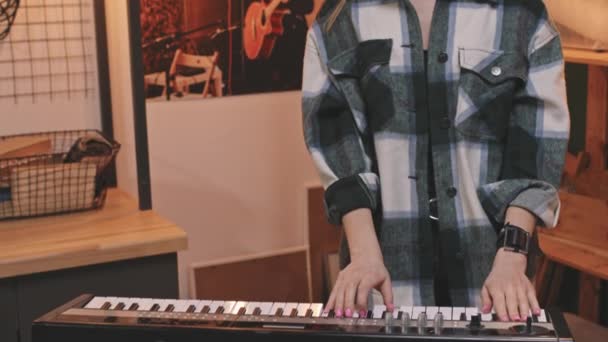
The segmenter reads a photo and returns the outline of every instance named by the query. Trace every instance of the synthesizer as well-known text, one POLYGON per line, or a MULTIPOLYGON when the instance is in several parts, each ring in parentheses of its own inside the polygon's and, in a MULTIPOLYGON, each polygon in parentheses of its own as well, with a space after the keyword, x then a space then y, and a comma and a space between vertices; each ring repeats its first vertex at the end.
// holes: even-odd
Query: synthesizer
POLYGON ((541 315, 528 317, 525 322, 499 322, 494 314, 480 314, 477 308, 401 306, 389 313, 383 305, 372 307, 364 317, 338 318, 332 312, 324 313, 322 303, 282 303, 211 300, 184 300, 141 298, 102 297, 90 295, 83 295, 35 320, 32 326, 32 342, 158 342, 253 341, 390 341, 401 340, 405 342, 424 341, 500 341, 525 342, 574 341, 562 314, 557 310, 542 310, 541 315))

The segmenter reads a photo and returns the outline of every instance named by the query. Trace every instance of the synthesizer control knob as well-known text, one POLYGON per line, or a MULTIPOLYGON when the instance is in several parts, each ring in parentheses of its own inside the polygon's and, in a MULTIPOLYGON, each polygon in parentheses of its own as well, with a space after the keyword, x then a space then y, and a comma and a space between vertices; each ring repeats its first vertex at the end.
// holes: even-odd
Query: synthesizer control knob
POLYGON ((407 333, 410 325, 410 314, 406 312, 402 314, 401 319, 401 325, 402 331, 404 334, 407 333))
POLYGON ((427 321, 427 317, 425 312, 423 312, 419 314, 418 321, 418 331, 419 335, 423 335, 425 333, 426 329, 427 321))
POLYGON ((440 312, 438 312, 435 317, 434 320, 434 330, 436 335, 440 335, 443 327, 443 314, 440 312))
POLYGON ((386 311, 384 317, 386 327, 387 326, 392 326, 393 324, 393 314, 394 313, 386 311))
POLYGON ((482 315, 479 314, 471 316, 471 321, 469 327, 469 328, 474 329, 480 329, 481 327, 481 316, 482 315))

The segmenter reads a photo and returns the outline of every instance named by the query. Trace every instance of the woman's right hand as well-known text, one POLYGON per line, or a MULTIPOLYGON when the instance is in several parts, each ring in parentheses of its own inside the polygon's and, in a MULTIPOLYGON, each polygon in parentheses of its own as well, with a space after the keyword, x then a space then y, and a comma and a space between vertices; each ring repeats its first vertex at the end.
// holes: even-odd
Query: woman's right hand
POLYGON ((390 277, 382 259, 371 258, 366 260, 356 260, 352 262, 340 272, 325 309, 326 313, 333 309, 336 317, 352 317, 353 313, 359 312, 360 317, 365 317, 367 310, 368 298, 370 291, 374 288, 380 291, 383 297, 388 311, 394 311, 392 289, 390 277))
POLYGON ((324 311, 328 312, 333 309, 337 317, 352 317, 353 313, 358 312, 364 316, 367 312, 368 297, 372 289, 377 289, 381 293, 388 311, 394 311, 392 287, 389 273, 384 264, 377 237, 375 231, 371 211, 367 209, 358 209, 345 215, 342 220, 349 248, 351 263, 340 272, 330 296, 324 311))

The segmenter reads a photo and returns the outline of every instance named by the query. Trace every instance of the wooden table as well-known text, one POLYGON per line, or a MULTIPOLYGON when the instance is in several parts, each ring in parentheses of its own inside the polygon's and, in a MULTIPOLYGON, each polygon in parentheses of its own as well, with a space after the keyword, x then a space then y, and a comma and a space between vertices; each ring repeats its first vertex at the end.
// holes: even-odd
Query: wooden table
POLYGON ((565 319, 576 342, 591 342, 608 341, 608 329, 583 319, 577 316, 568 313, 564 313, 565 319))
POLYGON ((537 291, 540 299, 544 305, 552 305, 557 301, 562 280, 563 266, 571 267, 581 272, 579 282, 578 315, 596 323, 599 319, 600 301, 600 279, 608 280, 608 201, 585 196, 561 192, 560 197, 562 204, 559 224, 554 230, 539 230, 539 240, 540 246, 547 259, 540 267, 537 291))
POLYGON ((84 293, 113 296, 171 298, 178 298, 177 267, 177 252, 187 248, 187 237, 182 229, 151 211, 139 211, 136 201, 120 190, 110 188, 105 206, 98 210, 39 218, 0 222, 0 304, 0 340, 4 342, 19 342, 15 332, 19 331, 22 342, 30 342, 29 326, 32 320, 74 297, 84 293))

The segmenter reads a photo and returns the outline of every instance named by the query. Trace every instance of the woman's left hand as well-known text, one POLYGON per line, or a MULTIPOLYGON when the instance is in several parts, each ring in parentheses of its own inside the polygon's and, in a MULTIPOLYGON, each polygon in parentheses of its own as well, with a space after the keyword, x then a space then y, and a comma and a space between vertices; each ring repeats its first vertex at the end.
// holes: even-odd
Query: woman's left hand
POLYGON ((525 273, 527 263, 527 259, 525 255, 500 249, 497 253, 492 270, 489 275, 484 284, 481 291, 482 307, 482 313, 490 313, 493 306, 496 313, 501 321, 525 321, 531 312, 536 315, 540 314, 540 309, 534 287, 528 278, 525 273))

